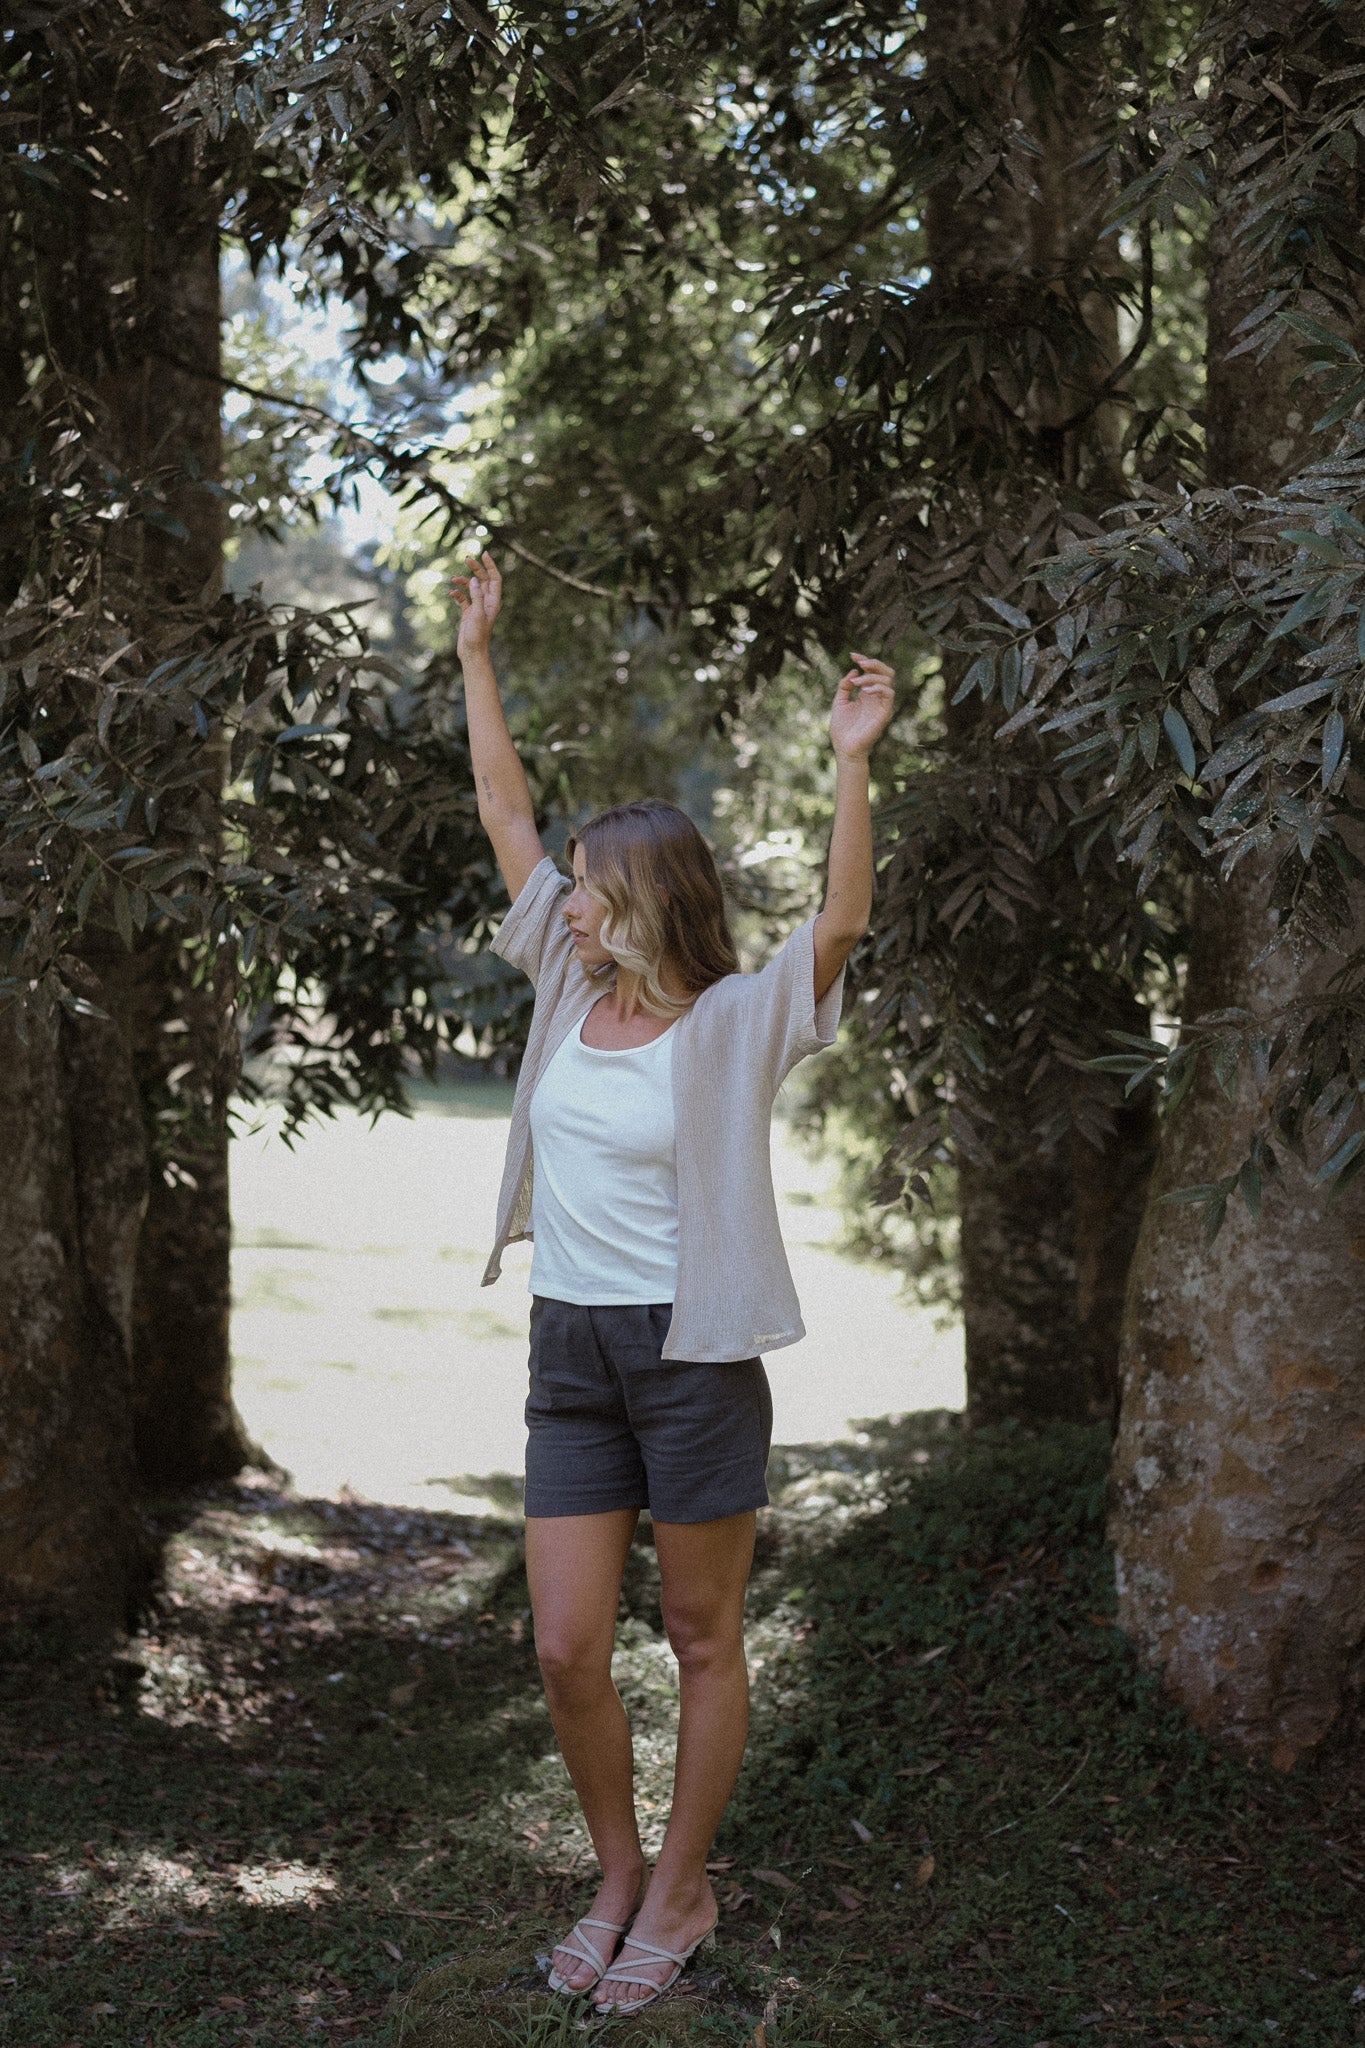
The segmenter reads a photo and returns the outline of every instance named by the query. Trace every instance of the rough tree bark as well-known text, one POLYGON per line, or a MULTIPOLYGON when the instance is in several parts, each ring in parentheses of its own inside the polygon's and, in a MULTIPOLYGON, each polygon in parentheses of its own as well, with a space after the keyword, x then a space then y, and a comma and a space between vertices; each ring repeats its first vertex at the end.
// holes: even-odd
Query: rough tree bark
MULTIPOLYGON (((1334 1203, 1289 1161, 1283 1186, 1268 1186, 1259 1224, 1235 1200, 1210 1250, 1189 1206, 1156 1204, 1167 1190, 1214 1181, 1237 1167, 1261 1109, 1246 1076, 1234 1108, 1206 1075, 1167 1126, 1133 1268, 1121 1357, 1123 1396, 1114 1470, 1119 1621, 1199 1725, 1285 1767, 1358 1712, 1365 1671, 1365 1178, 1351 1182, 1334 1203)), ((1298 366, 1287 346, 1259 366, 1250 355, 1227 361, 1234 329, 1248 307, 1224 215, 1217 220, 1210 248, 1208 432, 1212 481, 1276 486, 1308 453, 1304 419, 1289 384, 1298 366)), ((1187 1006, 1189 1016, 1237 1005, 1270 1016, 1329 977, 1335 962, 1285 948, 1262 957, 1273 934, 1270 857, 1250 857, 1222 885, 1202 884, 1193 913, 1187 1006)), ((1365 904, 1359 904, 1354 944, 1365 934, 1365 904)))
MULTIPOLYGON (((92 1007, 83 1013, 32 1001, 0 1010, 0 1137, 9 1167, 0 1202, 0 1596, 100 1632, 124 1623, 152 1564, 137 1504, 142 1487, 221 1475, 240 1466, 247 1448, 228 1401, 228 1227, 225 1106, 232 1075, 223 971, 211 960, 205 974, 181 947, 143 937, 130 955, 112 936, 90 934, 62 977, 92 1007), (163 1137, 169 1109, 178 1121, 170 1176, 163 1137)), ((139 525, 134 547, 110 554, 104 587, 151 620, 164 604, 214 590, 221 556, 218 399, 217 195, 184 145, 160 139, 168 80, 159 68, 212 29, 213 9, 143 1, 100 32, 62 34, 47 48, 43 140, 54 148, 97 123, 108 177, 97 194, 78 176, 16 238, 0 279, 0 387, 18 409, 34 361, 59 369, 99 402, 110 462, 136 475, 161 470, 180 533, 139 525)), ((218 791, 212 775, 182 798, 185 831, 214 844, 218 791)), ((1 571, 9 598, 25 566, 23 544, 7 548, 1 571)))
MULTIPOLYGON (((1102 1152, 1081 1138, 1043 1152, 1029 1140, 1028 1063, 1001 1078, 991 1091, 992 1158, 960 1161, 957 1174, 968 1407, 973 1421, 1113 1418, 1116 1409, 1121 1305, 1154 1147, 1151 1111, 1139 1102, 1120 1115, 1102 1152)), ((925 218, 935 297, 945 312, 985 323, 1005 317, 1008 292, 1023 276, 1058 277, 1072 264, 1104 261, 1114 244, 1100 240, 1111 186, 1104 163, 1079 167, 1097 98, 1082 54, 1061 79, 1057 102, 1046 109, 1036 104, 1014 54, 1026 13, 1022 0, 954 0, 929 9, 924 36, 926 79, 967 103, 982 97, 1010 107, 1041 146, 1032 164, 1035 193, 993 179, 966 196, 954 174, 930 191, 925 218)), ((1116 408, 1099 405, 1079 431, 1059 429, 1080 407, 1075 388, 1054 395, 1039 384, 1030 395, 1024 433, 1055 474, 1057 494, 1113 496, 1117 433, 1116 408)), ((1090 373, 1098 382, 1120 354, 1114 303, 1095 294, 1085 313, 1098 347, 1090 373)), ((949 743, 968 757, 998 711, 974 697, 946 711, 949 743)), ((1000 502, 1001 526, 1015 526, 1022 508, 1000 502)), ((1022 931, 1011 942, 1027 953, 1031 940, 1022 931)))
MULTIPOLYGON (((104 404, 115 455, 133 475, 166 477, 167 514, 182 530, 140 524, 124 567, 148 607, 213 599, 220 586, 225 531, 221 496, 219 190, 186 141, 164 136, 166 77, 155 65, 168 32, 186 49, 212 37, 220 12, 205 0, 168 12, 162 0, 142 0, 147 33, 142 62, 126 65, 108 83, 105 111, 126 145, 124 190, 117 206, 89 199, 72 212, 69 243, 49 270, 52 328, 66 367, 86 380, 104 404)), ((229 1476, 252 1454, 229 1394, 230 1232, 227 1109, 236 1053, 226 966, 161 935, 139 935, 132 953, 101 943, 86 953, 103 981, 106 1001, 129 1032, 152 1164, 148 1203, 138 1246, 132 1329, 135 1443, 140 1477, 153 1489, 229 1476)), ((222 761, 209 761, 200 784, 178 795, 178 816, 163 821, 209 852, 217 845, 222 761)))
POLYGON ((130 1400, 131 1301, 138 1229, 146 1193, 146 1166, 140 1107, 124 1035, 110 1019, 70 1016, 37 999, 0 1010, 0 1129, 6 1149, 6 1171, 0 1182, 0 1448, 0 1597, 82 1631, 127 1625, 151 1559, 137 1510, 130 1400))

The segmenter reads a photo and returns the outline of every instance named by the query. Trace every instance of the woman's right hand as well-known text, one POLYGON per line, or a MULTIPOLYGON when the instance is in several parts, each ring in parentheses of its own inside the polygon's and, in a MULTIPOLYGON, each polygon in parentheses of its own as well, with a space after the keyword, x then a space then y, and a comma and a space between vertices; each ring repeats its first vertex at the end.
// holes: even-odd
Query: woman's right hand
POLYGON ((488 653, 492 629, 501 609, 502 579, 491 554, 485 550, 480 561, 471 556, 467 557, 469 574, 453 578, 451 589, 462 611, 456 650, 462 660, 471 656, 488 653))

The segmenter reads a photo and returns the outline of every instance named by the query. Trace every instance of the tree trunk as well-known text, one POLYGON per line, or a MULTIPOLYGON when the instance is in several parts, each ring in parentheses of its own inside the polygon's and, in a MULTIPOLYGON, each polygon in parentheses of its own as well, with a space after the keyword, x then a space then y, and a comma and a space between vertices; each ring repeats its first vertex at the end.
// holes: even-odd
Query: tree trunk
MULTIPOLYGON (((62 978, 87 1006, 56 1011, 38 997, 0 1009, 0 1137, 9 1165, 0 1204, 0 1587, 5 1597, 102 1631, 126 1622, 152 1562, 137 1502, 141 1486, 220 1476, 240 1465, 247 1448, 228 1401, 226 1098, 234 1074, 229 983, 218 960, 161 937, 138 935, 133 952, 89 925, 79 955, 63 963, 62 978)), ((98 409, 87 425, 114 473, 162 480, 167 524, 114 528, 103 569, 106 598, 154 646, 165 607, 213 599, 220 564, 217 191, 187 145, 161 139, 168 66, 215 28, 218 13, 198 0, 176 9, 142 0, 107 22, 69 22, 52 46, 42 126, 55 163, 65 171, 64 141, 99 134, 106 171, 98 191, 74 171, 11 247, 0 285, 0 388, 21 396, 38 361, 70 378, 79 403, 93 394, 98 409)), ((214 771, 183 795, 174 826, 212 851, 218 830, 219 778, 214 771)), ((2 573, 23 574, 26 536, 20 533, 2 573)))
MULTIPOLYGON (((221 495, 219 192, 183 139, 162 139, 167 81, 152 60, 162 53, 150 31, 166 23, 165 9, 152 0, 145 62, 124 68, 114 93, 113 118, 130 143, 124 205, 85 204, 65 253, 57 341, 66 367, 87 379, 106 407, 118 458, 134 476, 165 477, 167 525, 138 524, 122 567, 148 608, 214 599, 220 586, 224 532, 221 495)), ((151 1192, 138 1249, 133 1318, 133 1390, 138 1467, 144 1483, 158 1489, 229 1476, 253 1455, 230 1396, 230 1229, 227 1106, 237 1067, 230 980, 220 962, 164 933, 137 936, 132 954, 100 943, 98 965, 107 1000, 127 1024, 152 1159, 151 1192)), ((215 758, 162 823, 212 855, 218 844, 222 761, 215 758)), ((176 29, 187 48, 211 36, 219 22, 218 8, 199 0, 181 9, 176 29)))
POLYGON ((140 1243, 133 1306, 135 1449, 143 1483, 158 1490, 229 1477, 263 1455, 250 1444, 231 1398, 230 1317, 230 1218, 227 1129, 228 1093, 236 1071, 236 1039, 220 986, 193 988, 186 979, 184 957, 167 946, 154 960, 146 984, 159 1000, 144 1014, 133 1042, 143 1096, 166 1093, 166 1074, 193 1059, 196 1068, 175 1083, 181 1099, 193 1090, 192 1118, 181 1122, 173 1161, 154 1174, 140 1243))
POLYGON ((961 1276, 969 1416, 974 1424, 1084 1417, 1089 1414, 1089 1391, 1080 1368, 1073 1190, 1070 1149, 1061 1145, 1045 1156, 1004 1136, 1020 1127, 1027 1110, 1003 1085, 992 1090, 991 1103, 1000 1120, 991 1158, 982 1162, 959 1161, 957 1172, 961 1276))
POLYGON ((128 1622, 152 1560, 137 1511, 130 1401, 130 1327, 137 1230, 147 1189, 140 1107, 123 1034, 107 1017, 62 1015, 39 998, 0 1009, 0 1128, 7 1168, 0 1184, 0 1456, 0 1598, 84 1632, 101 1633, 128 1622))
MULTIPOLYGON (((1365 1668, 1365 1179, 1355 1179, 1334 1202, 1289 1160, 1283 1186, 1268 1186, 1259 1224, 1235 1200, 1211 1249, 1190 1206, 1157 1204, 1170 1189, 1214 1181, 1236 1167, 1262 1114, 1255 1085, 1245 1074, 1234 1108, 1206 1072, 1166 1128, 1134 1265, 1121 1354, 1123 1397, 1115 1461, 1114 1533, 1121 1624, 1199 1725, 1287 1767, 1357 1709, 1365 1668)), ((1274 487, 1306 457, 1305 423, 1289 387, 1297 365, 1286 345, 1264 363, 1227 358, 1234 328, 1254 299, 1239 282, 1225 209, 1210 242, 1208 443, 1213 481, 1274 487)), ((1269 901, 1273 851, 1244 859, 1225 883, 1201 882, 1193 908, 1187 1014, 1236 1006, 1270 1014, 1323 982, 1336 962, 1285 948, 1262 958, 1276 923, 1269 901)))
MULTIPOLYGON (((1024 1138, 1031 1125, 1027 1072, 1008 1073, 988 1092, 993 1144, 989 1160, 960 1159, 957 1173, 968 1406, 973 1421, 1113 1418, 1117 1404, 1120 1309, 1154 1147, 1151 1111, 1138 1104, 1119 1114, 1102 1152, 1078 1137, 1044 1151, 1024 1138)), ((1031 161, 1034 193, 994 180, 965 196, 954 176, 931 191, 925 216, 934 294, 945 312, 980 323, 1008 317, 1008 292, 1029 275, 1051 279, 1078 261, 1117 260, 1116 243, 1100 239, 1111 184, 1103 161, 1079 168, 1088 126, 1095 120, 1095 92, 1082 55, 1060 79, 1060 98, 1047 113, 1035 104, 1014 56, 1026 13, 1021 0, 956 0, 930 8, 924 39, 927 75, 967 111, 983 102, 987 122, 1006 105, 1039 140, 1041 154, 1031 161)), ((1061 428, 1082 406, 1075 387, 1054 391, 1036 383, 1020 427, 1020 470, 1032 501, 1045 468, 1058 496, 1089 493, 1109 503, 1116 464, 1116 408, 1100 405, 1079 430, 1061 428)), ((949 744, 969 758, 999 715, 974 697, 946 711, 949 744)), ((1119 354, 1113 301, 1096 294, 1085 315, 1098 346, 1089 374, 1098 381, 1119 354)), ((998 503, 964 507, 965 519, 987 529, 997 516, 1002 532, 1023 523, 1007 490, 998 503)), ((1008 943, 1024 953, 1050 944, 1050 933, 1018 930, 1008 943)), ((960 673, 944 661, 948 698, 960 673)))

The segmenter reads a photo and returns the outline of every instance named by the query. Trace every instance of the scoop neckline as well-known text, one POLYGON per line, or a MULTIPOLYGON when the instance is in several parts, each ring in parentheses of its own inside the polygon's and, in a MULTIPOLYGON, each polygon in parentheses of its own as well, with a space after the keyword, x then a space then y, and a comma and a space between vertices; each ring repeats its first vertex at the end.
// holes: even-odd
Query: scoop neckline
POLYGON ((676 1019, 654 1038, 641 1045, 615 1048, 601 1048, 589 1045, 582 1039, 582 1030, 590 1012, 586 1012, 579 1020, 574 1036, 580 1048, 597 1056, 612 1058, 628 1054, 649 1051, 670 1037, 680 1020, 676 1019))

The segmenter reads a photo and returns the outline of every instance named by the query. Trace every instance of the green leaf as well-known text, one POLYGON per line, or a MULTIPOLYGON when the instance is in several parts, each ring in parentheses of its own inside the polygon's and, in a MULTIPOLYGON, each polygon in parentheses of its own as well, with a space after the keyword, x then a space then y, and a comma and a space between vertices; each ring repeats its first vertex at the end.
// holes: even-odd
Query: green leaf
POLYGON ((1234 1037, 1222 1039, 1214 1050, 1213 1069, 1218 1086, 1229 1101, 1235 1104, 1237 1097, 1237 1082, 1242 1050, 1240 1039, 1234 1037))
POLYGON ((1365 1131, 1357 1131, 1351 1135, 1319 1169, 1314 1178, 1318 1184, 1336 1177, 1360 1151, 1365 1144, 1365 1131))
POLYGON ((116 926, 126 949, 131 952, 134 946, 132 908, 129 891, 121 880, 115 880, 113 887, 113 907, 116 926))
POLYGON ((1278 640, 1319 615, 1326 609, 1329 600, 1326 592, 1319 588, 1313 588, 1303 594, 1290 608, 1273 629, 1268 638, 1272 641, 1278 640))
POLYGON ((1139 742, 1143 754, 1149 768, 1154 767, 1159 740, 1159 729, 1155 713, 1150 711, 1143 714, 1139 721, 1138 732, 1139 742))
POLYGON ((995 674, 995 653, 987 652, 978 656, 969 667, 952 700, 954 704, 962 702, 976 690, 980 690, 983 700, 989 698, 994 686, 995 674))
POLYGON ((1351 343, 1302 312, 1296 311, 1283 311, 1278 315, 1280 323, 1345 361, 1359 361, 1358 353, 1351 343))
POLYGON ((1333 681, 1320 681, 1303 685, 1270 700, 1256 708, 1254 715, 1260 717, 1297 710, 1333 692, 1335 685, 1333 681))
POLYGON ((1345 729, 1342 713, 1335 708, 1329 713, 1324 725, 1322 743, 1321 785, 1325 791, 1330 785, 1339 765, 1344 745, 1345 729))
POLYGON ((1206 1210, 1204 1220, 1204 1240, 1206 1248, 1211 1247, 1221 1230, 1226 1214, 1228 1196, 1221 1192, 1218 1197, 1211 1201, 1206 1210))
POLYGON ((1154 631, 1149 638, 1148 646, 1150 655, 1159 677, 1164 682, 1168 671, 1171 648, 1168 635, 1162 631, 1154 631))
POLYGON ((76 903, 76 921, 78 929, 83 927, 88 913, 91 901, 100 876, 99 866, 93 865, 81 884, 76 903))
POLYGON ((1209 783, 1229 775, 1263 753, 1265 742, 1260 736, 1250 733, 1241 733, 1228 740, 1205 765, 1202 778, 1209 783))
POLYGON ((1032 623, 1028 615, 1018 608, 995 596, 986 594, 985 601, 994 611, 1008 623, 1020 630, 1027 630, 1032 623))
POLYGON ((1187 724, 1180 712, 1169 706, 1164 713, 1162 722, 1168 738, 1184 773, 1191 779, 1195 778, 1197 764, 1193 740, 1187 724))

